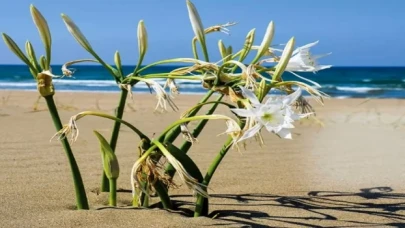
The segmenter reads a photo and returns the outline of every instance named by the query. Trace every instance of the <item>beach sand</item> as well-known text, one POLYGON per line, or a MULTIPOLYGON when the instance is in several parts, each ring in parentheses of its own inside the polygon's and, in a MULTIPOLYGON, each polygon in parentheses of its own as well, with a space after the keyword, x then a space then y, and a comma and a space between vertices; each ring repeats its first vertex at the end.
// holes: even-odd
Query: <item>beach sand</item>
MULTIPOLYGON (((317 117, 325 126, 313 120, 303 120, 295 125, 293 140, 282 140, 267 132, 262 133, 266 144, 262 149, 254 140, 247 142, 247 150, 230 150, 210 183, 210 211, 212 218, 197 218, 187 217, 187 211, 192 208, 193 198, 191 192, 184 186, 171 191, 175 203, 180 205, 181 211, 171 212, 159 209, 130 209, 131 193, 124 190, 118 194, 118 209, 106 208, 107 194, 97 192, 101 175, 101 163, 98 141, 91 130, 96 129, 108 139, 111 132, 112 122, 98 117, 86 117, 78 122, 81 134, 72 147, 81 170, 91 207, 90 211, 76 211, 73 186, 67 161, 59 141, 48 142, 55 131, 43 99, 36 105, 37 92, 0 91, 0 200, 0 227, 195 227, 199 226, 220 227, 405 227, 405 111, 405 100, 328 99, 323 107, 311 101, 317 112, 317 117)), ((175 100, 181 111, 162 114, 152 113, 156 103, 154 95, 134 94, 134 101, 128 100, 124 119, 134 124, 150 136, 161 131, 201 97, 196 95, 180 95, 175 100)), ((95 110, 112 113, 119 97, 118 93, 65 93, 58 93, 55 97, 63 123, 67 123, 70 116, 85 110, 95 110)), ((215 136, 225 130, 225 122, 211 120, 189 153, 204 173, 227 136, 215 136)), ((122 127, 117 150, 121 171, 117 187, 130 191, 130 170, 136 159, 138 139, 128 128, 122 127)), ((228 114, 228 110, 220 108, 217 113, 228 114)))

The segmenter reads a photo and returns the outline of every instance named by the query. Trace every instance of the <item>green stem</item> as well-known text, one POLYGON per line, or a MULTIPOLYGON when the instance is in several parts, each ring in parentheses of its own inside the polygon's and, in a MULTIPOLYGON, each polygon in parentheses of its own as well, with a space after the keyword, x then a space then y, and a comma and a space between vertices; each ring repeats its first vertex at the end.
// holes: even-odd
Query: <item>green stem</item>
POLYGON ((158 180, 154 185, 154 187, 161 200, 162 205, 164 209, 172 209, 172 204, 169 196, 168 195, 168 191, 165 187, 165 186, 162 182, 158 180))
POLYGON ((211 180, 213 175, 218 167, 220 163, 225 156, 229 150, 233 141, 232 137, 229 137, 218 154, 213 161, 209 167, 202 183, 204 185, 208 186, 211 180))
MULTIPOLYGON (((83 181, 81 177, 80 171, 68 141, 65 137, 61 141, 61 142, 69 162, 70 167, 73 178, 74 185, 76 197, 76 203, 77 209, 84 209, 88 211, 89 207, 83 181)), ((44 97, 46 102, 54 124, 57 131, 61 130, 63 126, 62 125, 55 103, 52 95, 44 97)))
MULTIPOLYGON (((206 119, 202 120, 200 122, 193 131, 192 134, 195 138, 197 138, 207 123, 209 121, 206 119)), ((216 103, 213 104, 210 109, 206 114, 206 115, 210 115, 213 114, 217 107, 220 103, 220 101, 223 97, 224 96, 223 94, 217 98, 216 103)), ((192 143, 188 141, 185 141, 181 146, 179 149, 185 153, 187 153, 190 148, 191 148, 192 143)), ((172 164, 169 163, 165 170, 166 173, 171 177, 173 177, 174 176, 176 171, 172 165, 172 164)))
MULTIPOLYGON (((116 109, 116 115, 115 115, 118 119, 122 119, 126 102, 128 91, 124 89, 122 89, 118 106, 116 109)), ((111 149, 112 149, 114 153, 116 148, 121 123, 117 121, 116 120, 113 127, 113 131, 111 136, 110 143, 111 149)), ((101 191, 104 192, 108 192, 109 190, 109 183, 104 171, 103 170, 101 185, 101 191)))
POLYGON ((146 191, 146 193, 143 193, 141 196, 141 206, 147 208, 149 207, 149 197, 150 199, 149 192, 149 183, 147 182, 145 183, 144 184, 144 188, 146 191))
POLYGON ((109 194, 109 206, 117 206, 117 179, 113 178, 111 179, 109 179, 109 189, 110 187, 109 194))
MULTIPOLYGON (((233 141, 232 137, 229 137, 222 148, 209 167, 202 183, 202 185, 207 186, 208 186, 211 180, 213 175, 218 167, 220 163, 225 156, 226 154, 229 150, 233 141)), ((197 217, 201 215, 201 211, 207 210, 205 208, 209 206, 205 204, 206 198, 200 195, 199 195, 197 196, 196 207, 194 217, 197 217)))
MULTIPOLYGON (((180 134, 181 133, 180 126, 178 126, 170 132, 165 136, 165 141, 169 142, 173 142, 180 134)), ((204 103, 211 97, 214 92, 215 91, 209 90, 204 97, 200 100, 199 104, 204 103)), ((188 114, 188 117, 193 116, 195 116, 201 108, 201 106, 200 106, 188 114)))

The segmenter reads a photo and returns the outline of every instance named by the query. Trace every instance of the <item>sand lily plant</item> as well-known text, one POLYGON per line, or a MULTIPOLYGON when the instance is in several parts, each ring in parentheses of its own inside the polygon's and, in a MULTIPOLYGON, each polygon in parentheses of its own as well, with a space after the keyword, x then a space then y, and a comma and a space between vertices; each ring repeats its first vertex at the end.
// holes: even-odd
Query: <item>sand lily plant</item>
MULTIPOLYGON (((103 171, 101 191, 109 192, 108 202, 109 206, 120 207, 120 199, 117 190, 117 179, 122 177, 119 170, 129 168, 131 176, 125 177, 132 192, 132 207, 152 207, 150 198, 158 196, 161 201, 157 204, 166 209, 177 209, 169 193, 172 188, 178 184, 174 177, 177 173, 180 183, 188 188, 195 197, 194 217, 207 216, 209 212, 210 183, 221 162, 230 150, 241 150, 241 145, 247 150, 246 142, 255 139, 261 144, 265 144, 261 133, 266 132, 279 136, 280 140, 293 139, 294 124, 302 118, 311 118, 315 113, 305 95, 309 95, 322 104, 327 95, 318 90, 320 85, 306 78, 289 81, 283 79, 284 72, 315 72, 331 67, 317 64, 316 60, 321 56, 313 56, 309 50, 315 43, 296 48, 296 37, 289 38, 283 49, 274 49, 272 43, 275 32, 275 25, 273 21, 268 22, 264 35, 258 42, 254 28, 247 33, 243 46, 239 49, 226 45, 222 40, 218 40, 218 47, 221 58, 214 61, 210 59, 206 36, 214 31, 229 34, 229 27, 237 24, 229 22, 205 28, 194 4, 187 0, 186 6, 194 35, 191 39, 193 57, 179 57, 157 61, 144 65, 143 61, 148 49, 148 38, 144 21, 140 20, 138 27, 138 60, 131 74, 124 75, 119 52, 114 53, 114 65, 107 64, 97 53, 76 24, 66 14, 62 14, 62 18, 68 30, 73 37, 94 59, 68 60, 61 69, 64 77, 81 77, 78 72, 69 67, 77 63, 94 62, 101 64, 112 76, 121 92, 115 115, 100 112, 84 111, 72 116, 65 126, 55 124, 58 132, 53 136, 62 142, 69 156, 73 157, 69 145, 69 138, 71 143, 80 140, 78 122, 85 117, 91 116, 113 121, 112 133, 109 142, 98 131, 94 131, 99 142, 103 171), (123 119, 123 115, 127 96, 133 96, 131 91, 136 90, 141 83, 147 85, 157 98, 155 113, 179 112, 179 119, 165 127, 159 132, 150 137, 141 129, 123 119), (202 168, 186 153, 197 143, 201 143, 199 137, 209 120, 223 125, 223 131, 216 134, 228 136, 209 166, 202 168), (121 125, 128 127, 139 139, 138 154, 134 154, 132 167, 119 167, 120 152, 116 150, 121 125), (176 103, 175 97, 181 94, 181 85, 179 81, 198 81, 207 92, 198 103, 183 110, 176 103), (148 73, 148 69, 163 64, 171 64, 182 65, 168 72, 148 73), (229 110, 229 115, 220 114, 216 112, 219 105, 229 110), (203 54, 203 59, 198 58, 198 48, 203 54), (205 113, 200 112, 203 107, 209 107, 205 113), (190 126, 189 122, 197 122, 190 126), (248 61, 248 56, 254 57, 248 61), (214 94, 217 99, 211 99, 214 94), (163 78, 165 83, 160 83, 163 78), (201 170, 207 170, 204 174, 201 170)), ((31 45, 27 44, 27 57, 7 35, 3 35, 7 45, 27 65, 38 82, 40 94, 48 100, 53 96, 52 74, 50 68, 50 33, 44 26, 47 22, 39 15, 33 18, 39 28, 46 50, 46 55, 37 60, 31 45)), ((53 100, 49 103, 53 121, 59 120, 53 100)), ((78 208, 88 208, 84 190, 84 198, 78 197, 78 208)), ((82 181, 74 178, 76 185, 83 187, 82 181)), ((76 165, 75 175, 80 174, 76 165)))
MULTIPOLYGON (((38 9, 31 5, 30 8, 32 18, 39 32, 45 51, 45 55, 40 56, 38 59, 31 43, 27 41, 25 46, 26 54, 21 50, 11 37, 4 33, 2 35, 4 41, 10 50, 21 60, 28 66, 29 70, 33 77, 37 82, 37 88, 40 95, 45 99, 55 127, 59 131, 63 127, 53 98, 55 91, 52 80, 55 76, 51 71, 51 52, 52 40, 50 31, 47 22, 38 9)), ((68 141, 65 139, 61 141, 69 162, 73 178, 76 197, 76 205, 78 209, 89 209, 89 207, 85 190, 80 172, 74 156, 68 141)))

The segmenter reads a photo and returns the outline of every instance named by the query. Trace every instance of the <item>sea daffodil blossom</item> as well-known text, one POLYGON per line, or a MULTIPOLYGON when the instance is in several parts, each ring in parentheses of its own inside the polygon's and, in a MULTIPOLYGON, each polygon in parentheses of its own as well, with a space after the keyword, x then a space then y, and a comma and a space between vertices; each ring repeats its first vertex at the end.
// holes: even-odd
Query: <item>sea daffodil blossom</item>
MULTIPOLYGON (((330 55, 331 53, 320 55, 314 55, 310 52, 310 48, 316 45, 320 41, 315 41, 315 42, 307 44, 303 46, 297 48, 293 51, 292 56, 289 61, 285 69, 288 72, 303 80, 310 82, 317 87, 321 87, 319 84, 313 81, 299 75, 294 72, 311 72, 315 73, 320 70, 329 69, 333 65, 319 65, 317 60, 323 57, 330 55)), ((265 62, 276 62, 275 58, 271 58, 263 60, 265 62)))
POLYGON ((251 91, 241 87, 242 91, 246 98, 248 98, 252 104, 252 107, 247 109, 231 109, 231 111, 241 117, 249 118, 255 121, 255 125, 245 131, 243 135, 238 140, 238 142, 255 136, 264 127, 267 131, 272 132, 285 139, 293 139, 290 130, 295 127, 291 124, 295 121, 305 117, 313 113, 299 114, 294 113, 292 106, 297 99, 301 96, 301 89, 299 88, 293 93, 283 98, 269 98, 264 104, 260 103, 256 96, 251 91))
POLYGON ((292 55, 286 68, 286 71, 299 72, 314 72, 332 67, 332 65, 319 65, 317 61, 319 59, 326 56, 332 54, 330 53, 329 53, 321 55, 317 55, 315 56, 311 54, 310 49, 312 47, 316 45, 319 41, 315 41, 317 42, 310 43, 300 47, 295 50, 294 51, 292 55))
POLYGON ((325 56, 332 54, 330 53, 329 53, 322 55, 313 56, 310 51, 310 48, 316 45, 319 41, 315 41, 317 42, 310 43, 300 47, 295 50, 294 51, 292 57, 291 57, 285 70, 298 77, 309 82, 318 87, 322 87, 319 84, 313 81, 303 77, 293 72, 311 72, 315 73, 320 70, 326 69, 332 67, 332 65, 319 65, 317 62, 318 59, 325 56))

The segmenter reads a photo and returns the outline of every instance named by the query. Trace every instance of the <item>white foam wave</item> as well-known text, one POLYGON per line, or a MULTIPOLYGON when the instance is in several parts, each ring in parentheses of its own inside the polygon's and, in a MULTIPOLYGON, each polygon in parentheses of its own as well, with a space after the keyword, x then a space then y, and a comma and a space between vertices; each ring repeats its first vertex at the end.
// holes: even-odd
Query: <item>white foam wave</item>
POLYGON ((36 83, 34 82, 1 82, 0 85, 0 87, 29 87, 33 86, 36 87, 36 83))
MULTIPOLYGON (((107 80, 63 80, 59 79, 53 81, 56 87, 60 86, 65 87, 117 87, 117 85, 115 81, 107 80)), ((31 81, 33 82, 0 82, 0 87, 13 88, 19 88, 36 87, 37 85, 35 81, 31 81)), ((189 89, 200 88, 202 87, 200 83, 198 82, 189 82, 188 80, 186 85, 184 82, 177 83, 180 88, 185 88, 189 89)), ((150 88, 144 83, 139 83, 134 86, 136 88, 141 88, 145 89, 150 88)), ((165 84, 161 83, 159 83, 163 86, 165 84)))
POLYGON ((336 88, 337 90, 346 91, 361 93, 366 93, 372 91, 378 91, 383 89, 381 88, 365 87, 341 87, 337 86, 336 88))

